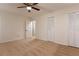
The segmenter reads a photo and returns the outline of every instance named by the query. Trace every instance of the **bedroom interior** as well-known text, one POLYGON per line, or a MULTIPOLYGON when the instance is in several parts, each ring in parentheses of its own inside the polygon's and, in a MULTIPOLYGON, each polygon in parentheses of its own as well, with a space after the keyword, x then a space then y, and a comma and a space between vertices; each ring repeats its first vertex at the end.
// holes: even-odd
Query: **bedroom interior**
POLYGON ((79 33, 79 3, 0 3, 0 56, 78 56, 79 54, 79 35, 78 37, 79 33))

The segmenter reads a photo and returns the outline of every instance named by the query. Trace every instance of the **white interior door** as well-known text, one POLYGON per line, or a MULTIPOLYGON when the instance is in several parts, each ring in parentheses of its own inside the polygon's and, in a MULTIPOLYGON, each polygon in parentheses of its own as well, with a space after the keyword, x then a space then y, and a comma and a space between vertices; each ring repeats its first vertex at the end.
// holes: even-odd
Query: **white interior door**
POLYGON ((76 13, 75 16, 75 47, 79 47, 79 14, 76 13))
POLYGON ((75 46, 75 19, 74 14, 69 14, 69 26, 68 39, 69 40, 68 43, 69 41, 68 45, 71 46, 75 46))
POLYGON ((73 13, 69 15, 69 44, 70 46, 79 47, 79 14, 77 13, 73 13))
POLYGON ((54 17, 48 17, 47 22, 47 37, 48 41, 54 41, 55 37, 55 21, 54 17))

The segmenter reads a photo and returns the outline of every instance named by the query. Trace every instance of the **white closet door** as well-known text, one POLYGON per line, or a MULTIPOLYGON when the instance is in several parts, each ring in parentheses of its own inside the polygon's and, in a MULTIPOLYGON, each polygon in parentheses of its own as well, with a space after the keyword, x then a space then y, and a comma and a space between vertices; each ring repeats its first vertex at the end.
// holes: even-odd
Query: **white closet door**
POLYGON ((69 20, 69 44, 70 46, 79 47, 79 14, 75 13, 71 14, 70 13, 69 20))
POLYGON ((74 14, 69 14, 69 26, 68 39, 69 40, 68 43, 69 41, 68 45, 71 46, 75 46, 75 18, 74 14))
POLYGON ((48 17, 47 22, 47 37, 48 41, 54 41, 55 37, 55 21, 54 17, 48 17))
POLYGON ((75 14, 75 47, 79 47, 79 14, 75 14))

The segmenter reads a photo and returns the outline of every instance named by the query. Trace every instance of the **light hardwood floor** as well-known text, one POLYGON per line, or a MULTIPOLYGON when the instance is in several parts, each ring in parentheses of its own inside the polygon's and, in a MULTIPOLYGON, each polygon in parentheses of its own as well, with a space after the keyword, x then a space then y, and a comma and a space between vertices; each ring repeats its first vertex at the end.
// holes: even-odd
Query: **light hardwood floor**
POLYGON ((61 45, 51 42, 39 40, 34 39, 36 40, 34 40, 27 42, 27 40, 18 40, 10 42, 4 43, 0 43, 0 56, 73 56, 71 55, 75 56, 75 55, 79 56, 79 49, 78 48, 74 48, 62 45, 61 45))

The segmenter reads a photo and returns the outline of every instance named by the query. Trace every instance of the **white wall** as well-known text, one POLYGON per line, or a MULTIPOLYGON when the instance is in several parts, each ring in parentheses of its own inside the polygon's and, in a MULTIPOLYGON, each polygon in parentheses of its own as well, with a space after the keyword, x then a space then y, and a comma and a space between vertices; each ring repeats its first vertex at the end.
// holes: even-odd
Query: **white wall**
POLYGON ((47 27, 46 21, 47 23, 47 17, 52 16, 54 16, 56 21, 55 28, 55 38, 54 42, 61 44, 68 45, 68 35, 67 37, 68 31, 68 13, 70 13, 74 12, 79 11, 79 7, 78 9, 79 6, 71 6, 73 7, 69 7, 65 8, 65 7, 62 9, 57 10, 53 12, 41 15, 37 16, 36 17, 37 24, 36 29, 36 34, 37 38, 41 39, 42 40, 47 40, 47 34, 46 27, 47 29, 46 25, 47 27))
POLYGON ((0 11, 0 43, 5 42, 16 40, 20 39, 24 39, 24 35, 25 31, 24 33, 25 27, 25 18, 20 15, 12 13, 6 12, 4 12, 0 11))

